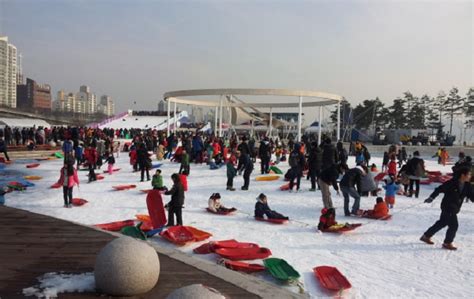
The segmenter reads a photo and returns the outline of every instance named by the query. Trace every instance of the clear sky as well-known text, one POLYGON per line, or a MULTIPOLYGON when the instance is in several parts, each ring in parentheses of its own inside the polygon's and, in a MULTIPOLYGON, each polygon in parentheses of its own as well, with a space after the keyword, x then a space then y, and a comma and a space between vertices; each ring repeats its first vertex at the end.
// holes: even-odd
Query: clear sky
POLYGON ((446 91, 456 85, 464 95, 470 86, 474 86, 473 11, 472 1, 297 1, 146 1, 100 0, 96 1, 0 0, 0 35, 7 35, 23 55, 23 73, 41 83, 51 84, 54 90, 78 91, 80 85, 87 84, 97 95, 110 94, 116 102, 117 112, 130 108, 141 109, 156 109, 156 103, 166 91, 182 89, 217 88, 289 88, 325 91, 343 95, 354 104, 378 96, 387 104, 407 90, 420 97, 424 92, 434 97, 440 89, 446 91))

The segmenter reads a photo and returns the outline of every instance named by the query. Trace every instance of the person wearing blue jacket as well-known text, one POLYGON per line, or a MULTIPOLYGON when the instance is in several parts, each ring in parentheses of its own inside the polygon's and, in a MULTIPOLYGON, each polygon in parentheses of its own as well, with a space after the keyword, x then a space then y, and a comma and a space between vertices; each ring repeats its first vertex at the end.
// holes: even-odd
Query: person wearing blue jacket
POLYGON ((399 185, 397 184, 392 176, 391 176, 385 180, 385 184, 383 187, 385 190, 385 201, 387 205, 390 209, 394 207, 395 202, 395 198, 396 194, 399 189, 399 185))
POLYGON ((83 149, 82 144, 79 144, 75 149, 75 158, 77 162, 77 166, 79 169, 79 165, 82 163, 83 159, 83 149))

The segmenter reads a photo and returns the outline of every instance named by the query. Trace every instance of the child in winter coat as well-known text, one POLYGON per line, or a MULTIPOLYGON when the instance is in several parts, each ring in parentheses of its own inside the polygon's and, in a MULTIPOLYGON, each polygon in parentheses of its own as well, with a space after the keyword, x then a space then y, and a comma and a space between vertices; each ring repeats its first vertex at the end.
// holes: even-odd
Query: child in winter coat
POLYGON ((115 159, 113 154, 110 155, 107 151, 105 154, 106 158, 105 162, 108 163, 108 171, 109 175, 112 175, 113 171, 113 168, 115 163, 115 159))
POLYGON ((77 163, 77 167, 80 167, 78 166, 82 163, 83 157, 83 149, 82 145, 78 145, 75 149, 75 156, 77 163))
POLYGON ((385 201, 387 205, 390 209, 394 207, 395 201, 395 196, 397 192, 399 189, 399 187, 392 176, 391 176, 385 180, 385 186, 382 187, 386 190, 385 195, 385 201))
POLYGON ((162 159, 163 161, 164 155, 164 149, 165 149, 163 145, 161 144, 157 147, 156 156, 157 160, 161 161, 162 159))
POLYGON ((257 204, 256 202, 254 214, 255 218, 262 218, 266 215, 268 219, 283 219, 288 220, 289 218, 273 210, 271 210, 268 204, 266 195, 262 193, 256 198, 257 200, 257 204))
POLYGON ((164 186, 163 185, 163 178, 161 174, 161 170, 159 169, 157 169, 154 175, 153 175, 151 184, 154 190, 166 190, 168 189, 164 186))
POLYGON ((449 159, 449 155, 447 150, 444 147, 441 151, 441 163, 444 167, 446 165, 449 159))
POLYGON ((321 230, 325 230, 329 229, 329 228, 334 225, 338 225, 335 219, 335 209, 333 208, 323 208, 321 211, 320 222, 319 220, 318 229, 321 230))
POLYGON ((388 164, 388 174, 391 176, 396 177, 397 173, 397 165, 396 160, 394 155, 393 154, 390 158, 390 162, 388 164))
POLYGON ((130 162, 131 163, 129 164, 133 166, 133 170, 134 172, 138 171, 137 154, 136 147, 134 146, 132 146, 129 153, 130 162))
POLYGON ((389 209, 386 202, 385 203, 382 197, 377 197, 376 199, 376 203, 374 206, 373 210, 370 210, 364 211, 363 216, 365 216, 371 218, 379 219, 387 217, 389 214, 389 209))
POLYGON ((279 164, 281 160, 282 150, 280 146, 276 147, 275 151, 276 161, 276 162, 274 163, 279 164))
POLYGON ((181 159, 181 163, 180 167, 179 174, 183 174, 188 175, 190 174, 190 160, 189 155, 186 151, 185 149, 182 150, 181 159))
POLYGON ((226 190, 233 191, 235 191, 235 188, 233 188, 233 180, 237 173, 237 171, 233 164, 232 159, 228 159, 230 160, 226 163, 227 171, 227 186, 226 190))
POLYGON ((227 208, 222 205, 220 201, 221 197, 219 193, 213 193, 210 197, 208 201, 208 210, 214 213, 227 213, 236 211, 236 208, 227 208))
POLYGON ((73 165, 65 163, 63 167, 61 168, 60 173, 60 177, 58 183, 63 186, 63 190, 64 206, 66 208, 72 208, 73 188, 76 184, 79 188, 79 181, 78 177, 77 172, 73 165))

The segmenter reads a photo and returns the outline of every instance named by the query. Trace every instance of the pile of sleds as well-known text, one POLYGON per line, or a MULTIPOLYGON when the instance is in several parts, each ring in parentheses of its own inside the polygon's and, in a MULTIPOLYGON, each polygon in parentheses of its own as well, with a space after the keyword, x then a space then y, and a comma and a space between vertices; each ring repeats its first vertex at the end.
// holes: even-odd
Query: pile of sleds
MULTIPOLYGON (((300 275, 286 260, 273 257, 270 249, 255 243, 241 242, 234 239, 211 241, 200 245, 193 249, 194 254, 215 254, 218 263, 232 270, 248 274, 259 273, 269 273, 273 278, 282 283, 296 284, 301 287, 302 285, 299 281, 300 275)), ((165 227, 166 217, 160 192, 156 190, 152 190, 147 193, 147 204, 149 215, 143 214, 136 215, 135 219, 131 219, 95 225, 99 229, 118 232, 138 239, 145 240, 156 235, 177 246, 184 246, 209 239, 213 234, 191 226, 175 226, 165 227)), ((326 290, 339 292, 351 287, 350 281, 335 268, 328 266, 318 266, 313 269, 314 276, 326 290)), ((279 225, 285 221, 275 222, 279 225)), ((256 219, 267 221, 272 219, 256 219)))

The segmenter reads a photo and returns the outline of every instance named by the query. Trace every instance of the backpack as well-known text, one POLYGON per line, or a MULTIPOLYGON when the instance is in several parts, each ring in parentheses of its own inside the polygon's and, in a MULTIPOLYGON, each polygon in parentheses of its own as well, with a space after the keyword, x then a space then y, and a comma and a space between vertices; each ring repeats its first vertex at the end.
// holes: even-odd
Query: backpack
POLYGON ((290 167, 296 167, 300 164, 298 164, 299 157, 299 153, 297 152, 292 152, 289 157, 289 163, 290 167))

